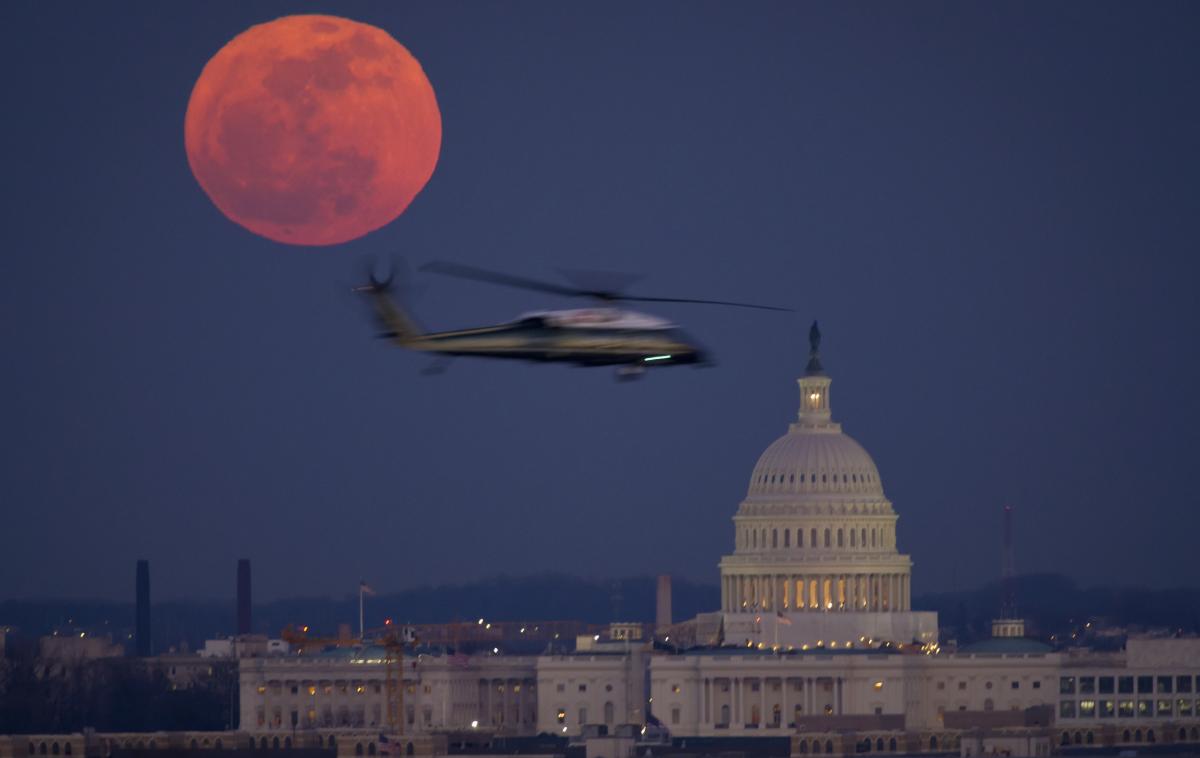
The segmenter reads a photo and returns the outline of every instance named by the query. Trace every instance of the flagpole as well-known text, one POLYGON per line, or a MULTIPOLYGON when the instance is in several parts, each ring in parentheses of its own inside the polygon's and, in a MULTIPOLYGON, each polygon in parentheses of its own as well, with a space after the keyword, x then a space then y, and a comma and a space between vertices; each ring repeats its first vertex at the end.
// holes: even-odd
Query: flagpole
POLYGON ((363 585, 360 581, 359 593, 360 629, 360 637, 359 635, 360 642, 364 637, 364 623, 363 600, 363 585))

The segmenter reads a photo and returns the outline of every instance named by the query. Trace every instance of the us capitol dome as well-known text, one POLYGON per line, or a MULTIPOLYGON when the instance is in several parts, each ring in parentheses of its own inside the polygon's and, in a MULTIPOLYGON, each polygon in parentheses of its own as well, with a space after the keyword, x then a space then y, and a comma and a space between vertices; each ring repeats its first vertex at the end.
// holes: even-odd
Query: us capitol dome
POLYGON ((831 379, 825 372, 819 355, 820 333, 815 322, 810 331, 810 358, 804 375, 799 378, 800 404, 797 420, 762 453, 751 475, 747 494, 734 516, 735 550, 720 561, 723 623, 725 641, 789 645, 862 647, 885 643, 934 642, 938 638, 936 613, 911 611, 911 558, 898 552, 896 537, 897 514, 885 495, 877 467, 865 449, 832 420, 830 393, 831 379))

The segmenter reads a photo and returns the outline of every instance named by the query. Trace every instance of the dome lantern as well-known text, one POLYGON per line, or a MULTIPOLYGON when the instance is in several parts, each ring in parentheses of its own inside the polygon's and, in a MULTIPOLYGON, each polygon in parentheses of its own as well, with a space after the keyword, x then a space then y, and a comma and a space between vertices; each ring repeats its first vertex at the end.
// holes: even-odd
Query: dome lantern
POLYGON ((820 360, 819 348, 821 339, 818 323, 814 320, 809 333, 810 352, 805 374, 797 380, 800 388, 800 405, 798 421, 801 426, 816 429, 828 429, 835 432, 839 427, 831 421, 830 387, 832 379, 826 375, 820 360))

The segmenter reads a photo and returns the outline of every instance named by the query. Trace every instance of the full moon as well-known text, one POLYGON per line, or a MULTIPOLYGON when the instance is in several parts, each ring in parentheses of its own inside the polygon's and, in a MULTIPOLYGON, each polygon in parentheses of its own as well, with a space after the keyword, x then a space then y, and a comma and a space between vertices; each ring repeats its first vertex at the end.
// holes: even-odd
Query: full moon
POLYGON ((185 145, 190 167, 201 187, 225 216, 253 232, 276 241, 299 245, 332 245, 351 240, 386 225, 403 212, 431 177, 441 149, 441 118, 433 89, 417 60, 389 34, 376 27, 334 16, 298 14, 251 27, 220 49, 205 66, 192 91, 185 118, 185 145))

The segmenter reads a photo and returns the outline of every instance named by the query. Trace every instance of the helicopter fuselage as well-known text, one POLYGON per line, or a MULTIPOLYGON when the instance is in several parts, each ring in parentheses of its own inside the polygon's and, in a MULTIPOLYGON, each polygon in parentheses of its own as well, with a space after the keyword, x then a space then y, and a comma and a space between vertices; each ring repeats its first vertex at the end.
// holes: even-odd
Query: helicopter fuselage
POLYGON ((561 362, 584 366, 637 366, 641 367, 708 363, 705 352, 673 324, 657 317, 629 311, 606 308, 529 312, 513 321, 496 325, 416 335, 383 334, 401 347, 447 356, 472 356, 543 362, 561 362))

